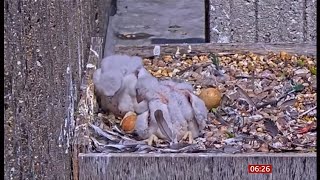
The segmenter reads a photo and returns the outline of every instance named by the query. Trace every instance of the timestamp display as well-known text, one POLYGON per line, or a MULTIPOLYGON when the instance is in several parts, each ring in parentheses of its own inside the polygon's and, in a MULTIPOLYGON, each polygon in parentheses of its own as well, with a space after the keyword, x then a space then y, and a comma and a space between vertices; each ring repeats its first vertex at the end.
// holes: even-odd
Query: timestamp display
POLYGON ((268 164, 256 164, 254 165, 248 165, 248 173, 262 173, 266 174, 268 173, 272 173, 272 165, 268 164))

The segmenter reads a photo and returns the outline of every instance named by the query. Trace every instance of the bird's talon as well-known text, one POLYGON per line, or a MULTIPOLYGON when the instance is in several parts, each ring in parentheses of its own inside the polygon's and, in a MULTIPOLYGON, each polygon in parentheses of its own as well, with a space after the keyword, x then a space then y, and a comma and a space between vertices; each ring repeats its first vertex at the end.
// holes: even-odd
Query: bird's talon
POLYGON ((195 144, 196 142, 193 138, 192 133, 189 131, 187 131, 182 138, 181 141, 184 140, 188 140, 188 143, 191 144, 195 144))
POLYGON ((152 134, 148 139, 147 139, 143 141, 148 142, 146 143, 150 146, 152 146, 153 142, 156 144, 161 141, 158 137, 152 134))

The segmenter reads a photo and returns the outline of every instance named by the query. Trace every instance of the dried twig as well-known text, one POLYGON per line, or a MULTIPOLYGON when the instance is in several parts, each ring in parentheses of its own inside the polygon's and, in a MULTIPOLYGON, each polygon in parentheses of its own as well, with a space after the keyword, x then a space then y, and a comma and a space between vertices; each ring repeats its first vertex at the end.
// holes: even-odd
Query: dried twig
POLYGON ((211 62, 207 63, 200 63, 192 65, 178 72, 177 75, 181 75, 186 72, 189 71, 194 71, 192 70, 197 69, 201 67, 204 68, 212 64, 211 62))
POLYGON ((236 85, 238 93, 239 92, 245 99, 246 97, 246 99, 249 104, 250 105, 256 109, 256 105, 255 104, 252 100, 248 95, 240 86, 236 85))
POLYGON ((316 106, 312 108, 308 110, 307 110, 299 115, 298 118, 303 116, 316 109, 318 107, 316 106))

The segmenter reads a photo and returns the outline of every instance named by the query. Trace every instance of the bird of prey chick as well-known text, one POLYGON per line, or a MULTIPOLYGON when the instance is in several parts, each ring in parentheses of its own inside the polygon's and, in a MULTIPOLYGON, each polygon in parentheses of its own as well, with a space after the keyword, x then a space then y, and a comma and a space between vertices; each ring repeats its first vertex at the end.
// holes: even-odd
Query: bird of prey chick
POLYGON ((113 55, 102 60, 101 69, 97 69, 93 77, 94 82, 97 94, 100 99, 100 105, 102 109, 107 110, 117 115, 122 116, 129 111, 137 113, 137 117, 134 131, 140 139, 148 140, 148 144, 152 144, 153 141, 159 138, 175 143, 188 137, 189 143, 192 143, 194 138, 202 134, 207 120, 207 108, 202 100, 193 94, 193 87, 189 84, 175 82, 171 80, 161 81, 154 77, 143 67, 141 58, 134 56, 132 57, 124 55, 113 55))
POLYGON ((103 59, 101 63, 101 68, 96 70, 93 75, 93 81, 95 85, 96 91, 100 99, 100 105, 103 110, 108 111, 120 116, 124 116, 126 112, 135 110, 134 108, 137 104, 136 95, 136 91, 135 87, 137 82, 136 71, 142 67, 142 59, 136 56, 132 57, 125 55, 112 55, 114 56, 109 56, 103 59))

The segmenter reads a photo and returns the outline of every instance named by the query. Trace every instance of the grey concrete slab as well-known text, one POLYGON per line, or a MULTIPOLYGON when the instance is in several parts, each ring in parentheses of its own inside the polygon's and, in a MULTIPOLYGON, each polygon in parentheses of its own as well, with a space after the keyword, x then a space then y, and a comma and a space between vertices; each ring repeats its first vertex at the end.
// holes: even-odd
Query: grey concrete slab
MULTIPOLYGON (((187 54, 191 47, 192 53, 199 54, 213 53, 226 54, 246 53, 250 52, 261 55, 265 55, 270 52, 279 53, 282 51, 284 51, 290 54, 306 55, 307 56, 315 57, 317 50, 316 43, 310 42, 312 43, 211 43, 191 44, 193 45, 185 44, 175 44, 161 45, 161 51, 160 55, 170 55, 174 54, 177 50, 178 47, 181 54, 187 54)), ((154 45, 144 46, 123 46, 119 45, 114 48, 114 52, 117 53, 131 55, 136 55, 142 57, 149 57, 153 56, 154 45)))
POLYGON ((5 131, 4 142, 4 179, 77 179, 74 164, 71 157, 73 152, 70 146, 73 140, 74 127, 76 119, 74 119, 75 109, 79 95, 79 90, 84 69, 90 50, 89 46, 92 36, 105 36, 105 13, 109 7, 110 0, 96 0, 93 1, 4 1, 4 76, 4 118, 3 122, 5 131))
POLYGON ((99 179, 137 179, 141 180, 146 179, 194 179, 213 180, 228 179, 236 180, 240 179, 251 180, 281 180, 287 179, 298 180, 302 179, 315 180, 317 175, 316 166, 316 153, 287 153, 275 154, 271 153, 263 154, 219 154, 213 153, 203 154, 199 153, 191 154, 137 154, 133 153, 117 154, 106 154, 92 153, 90 154, 79 154, 79 166, 80 180, 99 179), (272 173, 268 174, 252 174, 248 173, 248 164, 272 164, 272 173))
POLYGON ((304 28, 304 0, 298 0, 294 1, 290 0, 279 1, 269 0, 259 0, 258 3, 258 17, 257 15, 258 21, 257 27, 258 35, 258 42, 300 42, 304 41, 304 34, 303 36, 304 28))
POLYGON ((316 27, 317 23, 316 21, 317 1, 315 0, 306 0, 306 41, 311 41, 316 42, 316 34, 317 36, 316 27))
POLYGON ((256 42, 257 38, 256 27, 256 0, 232 0, 230 1, 231 13, 230 11, 231 17, 231 24, 230 22, 231 28, 231 41, 234 42, 244 42, 248 43, 252 42, 256 42))
POLYGON ((231 9, 229 1, 214 0, 210 0, 210 11, 209 9, 210 17, 210 42, 223 43, 230 43, 231 41, 231 28, 230 26, 231 22, 230 17, 230 13, 231 9))
POLYGON ((148 0, 132 0, 128 1, 122 0, 117 0, 117 12, 112 21, 112 26, 117 43, 123 45, 147 45, 152 43, 166 43, 164 39, 168 39, 172 41, 179 39, 183 39, 187 41, 193 40, 198 43, 205 42, 205 8, 204 1, 184 0, 170 1, 148 0))

